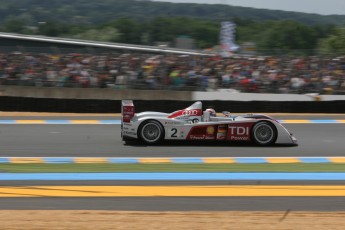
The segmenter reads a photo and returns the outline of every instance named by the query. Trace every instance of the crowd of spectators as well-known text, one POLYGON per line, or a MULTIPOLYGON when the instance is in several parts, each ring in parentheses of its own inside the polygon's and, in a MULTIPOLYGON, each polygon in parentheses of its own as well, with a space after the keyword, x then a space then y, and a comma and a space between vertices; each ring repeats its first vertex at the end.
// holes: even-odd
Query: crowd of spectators
POLYGON ((173 90, 208 91, 224 89, 245 92, 272 93, 314 93, 345 94, 345 57, 332 58, 316 56, 304 57, 282 56, 246 56, 236 55, 224 58, 219 56, 196 56, 169 54, 160 55, 154 54, 122 54, 116 53, 92 54, 81 54, 77 53, 67 54, 39 54, 14 52, 12 53, 0 53, 0 85, 14 85, 44 87, 69 87, 88 88, 92 87, 122 89, 146 89, 153 90, 158 89, 173 90))

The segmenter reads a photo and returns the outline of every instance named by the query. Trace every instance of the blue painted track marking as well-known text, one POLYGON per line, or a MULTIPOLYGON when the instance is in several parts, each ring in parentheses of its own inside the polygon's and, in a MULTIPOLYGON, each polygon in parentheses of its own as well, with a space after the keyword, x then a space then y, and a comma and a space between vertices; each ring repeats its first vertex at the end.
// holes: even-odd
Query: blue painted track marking
POLYGON ((182 163, 191 164, 200 163, 204 163, 202 159, 200 158, 172 158, 172 163, 180 163, 184 164, 182 163))
POLYGON ((46 120, 46 123, 49 124, 71 124, 69 120, 46 120))
POLYGON ((85 181, 86 180, 153 180, 157 181, 164 180, 164 181, 171 180, 181 180, 179 181, 192 180, 200 181, 207 180, 282 180, 345 180, 345 173, 0 173, 0 180, 6 181, 25 180, 48 180, 52 181, 61 180, 66 180, 70 181, 79 180, 85 181))
POLYGON ((0 163, 10 163, 10 162, 9 158, 0 158, 0 163))
POLYGON ((103 124, 121 124, 121 120, 100 120, 100 123, 103 124))
POLYGON ((110 163, 127 164, 140 163, 138 159, 134 158, 108 158, 108 162, 110 163))
POLYGON ((256 158, 252 157, 254 158, 235 158, 236 163, 246 163, 244 164, 251 163, 268 163, 266 159, 264 158, 256 158))
POLYGON ((300 163, 330 163, 330 160, 324 157, 315 157, 309 158, 311 157, 305 158, 301 157, 298 159, 302 162, 300 163))
POLYGON ((310 120, 312 124, 313 123, 325 124, 330 123, 340 123, 336 120, 310 120))
POLYGON ((55 157, 57 158, 51 157, 45 157, 47 158, 43 158, 43 161, 46 163, 55 163, 53 164, 58 163, 74 163, 74 158, 71 157, 67 158, 69 157, 64 158, 66 157, 55 157))
POLYGON ((0 124, 16 124, 16 120, 0 120, 0 124))

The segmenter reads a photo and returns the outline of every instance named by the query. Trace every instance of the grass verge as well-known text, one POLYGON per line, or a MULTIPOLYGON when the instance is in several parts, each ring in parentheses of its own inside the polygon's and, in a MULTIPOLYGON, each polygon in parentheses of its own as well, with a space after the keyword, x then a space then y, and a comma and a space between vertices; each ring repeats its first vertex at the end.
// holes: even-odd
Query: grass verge
POLYGON ((169 163, 161 164, 115 164, 95 163, 73 164, 44 164, 34 163, 18 164, 0 163, 0 172, 5 173, 5 172, 12 173, 32 173, 75 172, 345 172, 345 164, 328 163, 324 163, 316 164, 318 163, 308 164, 303 163, 275 164, 173 164, 169 163))

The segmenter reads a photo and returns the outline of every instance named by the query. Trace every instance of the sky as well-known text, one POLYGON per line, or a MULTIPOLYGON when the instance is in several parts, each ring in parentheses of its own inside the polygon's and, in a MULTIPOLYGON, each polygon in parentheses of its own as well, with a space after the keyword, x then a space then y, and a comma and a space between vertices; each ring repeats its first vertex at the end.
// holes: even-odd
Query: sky
POLYGON ((154 1, 168 2, 183 3, 189 3, 212 4, 226 4, 236 6, 240 6, 257 8, 266 9, 280 10, 300 12, 321 14, 324 15, 338 14, 339 15, 345 15, 345 0, 151 0, 154 1))

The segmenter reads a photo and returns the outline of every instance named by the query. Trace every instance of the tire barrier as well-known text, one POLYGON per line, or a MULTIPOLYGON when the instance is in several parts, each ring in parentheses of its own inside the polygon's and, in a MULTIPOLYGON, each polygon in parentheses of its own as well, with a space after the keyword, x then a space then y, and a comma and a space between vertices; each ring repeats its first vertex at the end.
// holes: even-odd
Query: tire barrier
MULTIPOLYGON (((121 113, 121 100, 115 100, 81 99, 65 99, 43 98, 15 97, 2 96, 0 99, 0 111, 36 112, 50 112, 73 113, 121 113)), ((213 107, 218 112, 225 111, 229 111, 233 113, 319 113, 345 113, 345 101, 288 101, 284 102, 278 101, 203 101, 203 108, 213 107)), ((153 100, 134 100, 135 108, 136 112, 148 111, 171 112, 190 106, 194 101, 153 100)))

